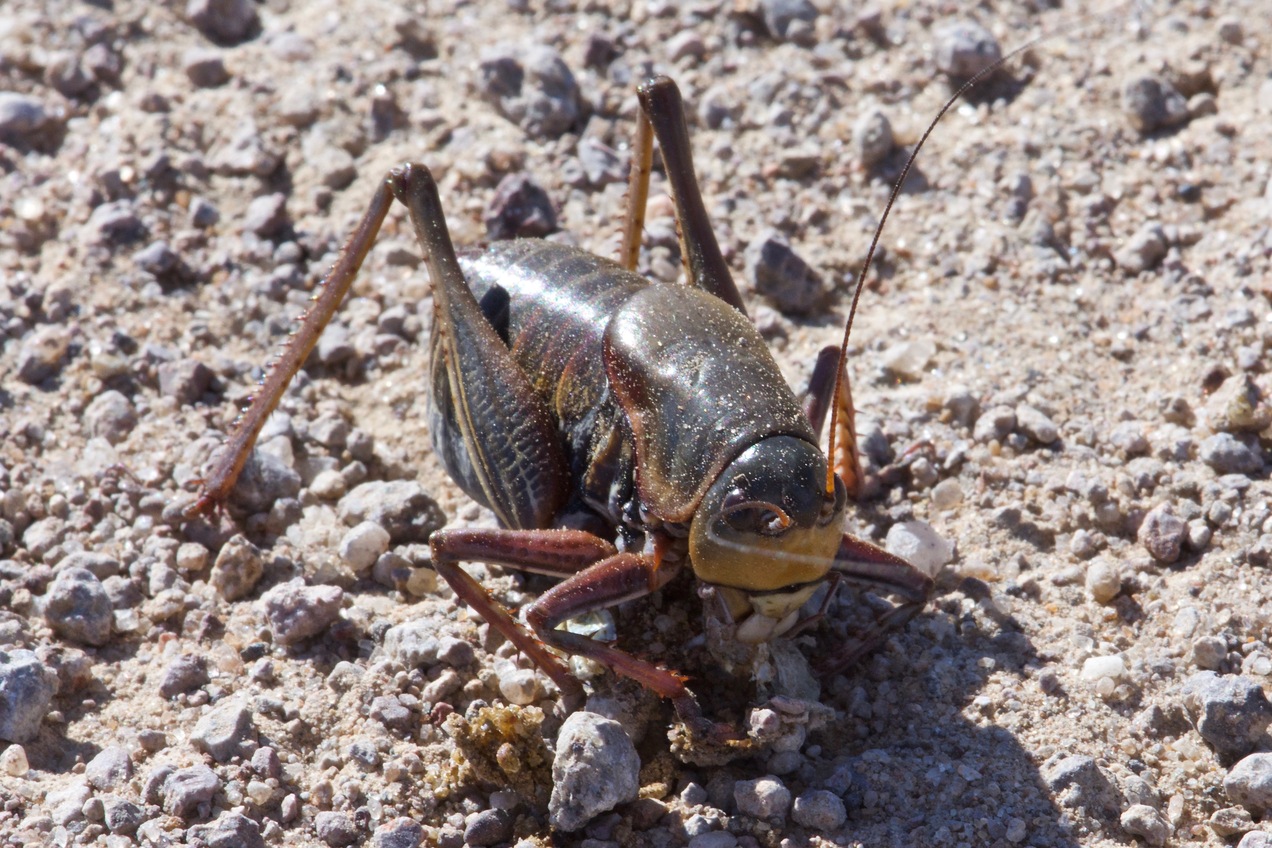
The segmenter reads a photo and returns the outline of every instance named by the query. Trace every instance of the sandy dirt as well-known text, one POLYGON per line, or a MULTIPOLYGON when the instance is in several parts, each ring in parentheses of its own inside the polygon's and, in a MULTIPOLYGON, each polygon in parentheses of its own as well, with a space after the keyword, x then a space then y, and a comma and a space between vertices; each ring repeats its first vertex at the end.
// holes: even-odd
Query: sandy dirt
MULTIPOLYGON (((491 526, 495 519, 451 484, 431 449, 424 415, 431 293, 408 222, 396 207, 342 310, 261 439, 276 474, 208 520, 183 517, 210 458, 390 166, 413 159, 434 169, 455 244, 480 246, 501 179, 523 173, 545 191, 557 239, 616 256, 638 82, 657 71, 676 77, 688 107, 698 174, 724 252, 791 386, 804 386, 818 349, 839 339, 855 273, 903 159, 949 92, 950 23, 976 21, 1006 50, 1093 10, 1005 4, 704 2, 183 2, 5 0, 0 26, 0 730, 0 845, 252 845, 1053 846, 1270 844, 1272 793, 1241 778, 1240 765, 1272 749, 1272 509, 1268 351, 1272 343, 1272 95, 1267 2, 1189 3, 1095 18, 1032 49, 951 112, 932 137, 891 217, 853 332, 849 366, 869 468, 911 459, 853 512, 847 529, 882 544, 931 534, 925 560, 941 566, 933 601, 867 660, 821 683, 797 734, 721 766, 687 765, 670 752, 671 709, 600 674, 593 709, 622 701, 640 760, 640 795, 569 833, 550 828, 548 760, 563 716, 555 688, 432 577, 423 538, 437 524, 491 526), (415 484, 388 551, 345 493, 384 480, 415 484), (758 291, 753 247, 772 235, 811 268, 775 295, 758 291), (856 127, 875 110, 890 122, 896 146, 868 144, 856 127), (481 715, 503 717, 503 736, 474 729, 481 715), (437 642, 403 648, 402 632, 437 642)), ((616 614, 620 643, 687 671, 711 714, 742 721, 763 698, 744 677, 730 686, 700 643, 701 604, 687 579, 616 614)), ((680 255, 664 177, 655 173, 641 272, 674 281, 680 255)), ((513 607, 531 601, 549 583, 475 565, 470 570, 513 607)), ((847 592, 799 646, 815 660, 861 602, 847 592)))

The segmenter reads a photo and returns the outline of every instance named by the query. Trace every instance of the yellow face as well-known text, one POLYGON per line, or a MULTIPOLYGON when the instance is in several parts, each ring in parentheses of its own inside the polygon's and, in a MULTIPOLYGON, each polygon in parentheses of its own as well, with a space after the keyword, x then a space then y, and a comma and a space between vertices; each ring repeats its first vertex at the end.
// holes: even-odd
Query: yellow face
POLYGON ((708 517, 699 514, 692 520, 689 541, 690 559, 696 576, 707 583, 755 592, 768 592, 822 580, 830 570, 843 535, 838 522, 806 528, 792 526, 773 536, 736 529, 720 516, 708 517))
POLYGON ((696 577, 710 584, 753 592, 771 592, 821 581, 830 570, 843 537, 842 520, 846 498, 840 486, 831 494, 825 492, 826 458, 816 446, 794 437, 781 436, 764 439, 731 462, 703 496, 690 524, 689 554, 696 577))

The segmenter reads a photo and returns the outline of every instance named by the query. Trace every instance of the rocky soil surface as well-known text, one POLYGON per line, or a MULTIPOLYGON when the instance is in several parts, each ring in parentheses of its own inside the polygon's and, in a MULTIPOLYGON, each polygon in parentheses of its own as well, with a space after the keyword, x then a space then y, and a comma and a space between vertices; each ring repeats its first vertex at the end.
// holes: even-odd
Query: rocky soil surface
MULTIPOLYGON (((542 235, 616 255, 638 83, 655 70, 674 74, 685 94, 700 180, 725 253, 792 386, 804 385, 818 349, 837 340, 867 242, 902 162, 952 86, 995 54, 1094 10, 1024 5, 716 0, 517 1, 4 0, 0 27, 0 845, 753 846, 1272 846, 1272 428, 1272 268, 1271 3, 1184 1, 1141 18, 1124 8, 1036 46, 952 112, 933 136, 895 209, 854 330, 850 364, 868 468, 904 461, 853 514, 849 528, 940 572, 933 602, 862 664, 827 678, 806 671, 874 600, 844 591, 817 629, 773 648, 729 686, 701 637, 703 608, 687 578, 614 615, 619 644, 689 673, 710 714, 749 729, 751 747, 732 756, 687 743, 668 706, 601 672, 585 710, 566 718, 556 689, 434 577, 425 540, 437 527, 494 523, 447 479, 428 443, 424 394, 431 307, 429 283, 404 215, 394 210, 351 295, 264 432, 251 475, 221 516, 184 518, 208 462, 389 166, 418 159, 435 171, 455 243, 542 235)), ((641 270, 674 281, 680 253, 662 173, 655 173, 641 270)), ((547 581, 474 565, 469 570, 513 607, 543 592, 547 581)))

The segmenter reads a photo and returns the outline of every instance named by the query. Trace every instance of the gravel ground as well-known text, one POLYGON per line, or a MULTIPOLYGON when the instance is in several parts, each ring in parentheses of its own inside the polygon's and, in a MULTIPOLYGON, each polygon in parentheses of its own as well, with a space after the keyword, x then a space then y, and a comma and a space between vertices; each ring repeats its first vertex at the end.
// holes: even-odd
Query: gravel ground
MULTIPOLYGON (((876 469, 918 445, 907 470, 860 506, 849 527, 941 570, 934 602, 860 667, 816 681, 788 642, 756 667, 796 679, 788 690, 745 675, 729 686, 701 643, 701 606, 687 580, 616 614, 619 641, 692 674, 711 714, 747 724, 757 744, 733 760, 686 744, 666 706, 601 673, 587 709, 565 722, 555 690, 433 578, 424 541, 437 526, 494 523, 450 483, 429 448, 423 411, 430 289, 404 216, 394 211, 348 302, 264 432, 254 474, 225 516, 185 521, 196 480, 388 167, 415 158, 435 169, 455 242, 544 233, 611 257, 617 251, 636 83, 654 69, 675 75, 689 105, 699 176, 726 255, 793 386, 842 327, 851 280, 900 164, 958 74, 1083 12, 983 4, 962 20, 950 4, 884 4, 845 11, 824 0, 512 2, 5 0, 0 30, 0 844, 203 845, 1047 846, 1272 844, 1272 544, 1269 267, 1272 250, 1270 3, 1182 2, 1142 20, 1117 12, 1037 47, 947 117, 897 205, 853 335, 851 369, 868 465, 876 469)), ((641 269, 674 280, 679 252, 663 178, 656 173, 641 269)), ((470 570, 514 606, 533 598, 546 583, 476 565, 470 570)), ((800 647, 816 656, 862 605, 848 593, 800 647)))

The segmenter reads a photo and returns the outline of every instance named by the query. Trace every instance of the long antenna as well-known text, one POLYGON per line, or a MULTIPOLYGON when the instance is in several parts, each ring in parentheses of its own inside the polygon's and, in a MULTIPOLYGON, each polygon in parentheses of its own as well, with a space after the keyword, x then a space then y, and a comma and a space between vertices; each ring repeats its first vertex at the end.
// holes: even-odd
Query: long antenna
MULTIPOLYGON (((829 497, 834 491, 835 442, 841 411, 847 353, 852 328, 867 276, 889 215, 919 154, 929 137, 946 114, 964 95, 1017 57, 1038 45, 1089 23, 1093 17, 1085 16, 1035 38, 1012 50, 968 79, 948 98, 924 131, 907 160, 893 188, 867 250, 866 257, 856 278, 853 297, 839 350, 834 393, 830 407, 831 413, 829 436, 826 491, 829 497)), ((1133 0, 1103 15, 1093 16, 1100 18, 1114 15, 1129 5, 1136 5, 1133 0)))

